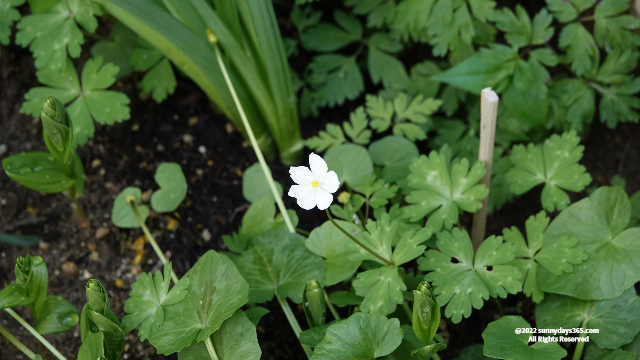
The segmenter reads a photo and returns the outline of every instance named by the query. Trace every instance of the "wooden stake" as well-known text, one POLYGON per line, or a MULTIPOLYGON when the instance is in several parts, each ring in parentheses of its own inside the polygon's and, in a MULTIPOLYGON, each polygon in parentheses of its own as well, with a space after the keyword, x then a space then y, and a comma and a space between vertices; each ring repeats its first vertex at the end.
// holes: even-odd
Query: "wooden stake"
MULTIPOLYGON (((481 113, 480 142, 478 160, 485 162, 486 171, 480 183, 483 184, 490 190, 490 185, 495 137, 496 122, 499 97, 491 88, 486 88, 481 91, 481 113)), ((473 246, 475 252, 479 247, 485 238, 486 222, 487 217, 489 194, 482 201, 482 208, 474 214, 471 237, 473 246)))

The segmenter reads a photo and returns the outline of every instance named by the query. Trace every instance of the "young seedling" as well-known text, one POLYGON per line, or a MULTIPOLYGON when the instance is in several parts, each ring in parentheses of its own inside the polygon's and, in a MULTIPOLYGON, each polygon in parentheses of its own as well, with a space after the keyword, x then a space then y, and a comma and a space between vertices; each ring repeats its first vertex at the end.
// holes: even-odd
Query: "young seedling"
POLYGON ((86 178, 81 160, 74 148, 73 136, 74 132, 73 123, 64 106, 59 100, 53 97, 48 97, 43 104, 40 116, 43 127, 43 138, 49 153, 43 152, 35 152, 23 153, 5 158, 2 163, 4 169, 8 176, 20 184, 32 190, 48 193, 58 193, 62 192, 71 199, 71 207, 75 218, 82 227, 86 228, 88 224, 81 206, 78 200, 83 191, 86 178))

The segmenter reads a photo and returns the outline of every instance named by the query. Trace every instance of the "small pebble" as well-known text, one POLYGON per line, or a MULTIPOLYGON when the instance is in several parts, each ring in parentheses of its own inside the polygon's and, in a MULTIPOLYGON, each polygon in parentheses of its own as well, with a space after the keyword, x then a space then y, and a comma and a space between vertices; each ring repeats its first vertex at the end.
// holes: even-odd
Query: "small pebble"
POLYGON ((104 226, 99 228, 98 228, 95 233, 95 237, 98 239, 104 238, 110 231, 108 227, 104 226))
POLYGON ((227 132, 228 133, 232 133, 234 130, 234 128, 232 124, 230 123, 226 123, 225 128, 225 129, 227 132))
POLYGON ((0 156, 4 154, 7 150, 7 146, 4 144, 0 144, 0 156))
POLYGON ((115 282, 115 286, 118 288, 122 288, 122 287, 124 284, 124 280, 120 279, 117 279, 115 282))
POLYGON ((203 174, 203 170, 201 169, 196 169, 195 171, 198 176, 202 176, 203 174))
POLYGON ((202 154, 206 154, 207 149, 206 148, 204 145, 200 145, 202 146, 199 146, 198 151, 202 154))
POLYGON ((151 197, 153 193, 153 191, 154 190, 150 189, 141 194, 141 201, 146 203, 149 202, 151 197))
POLYGON ((96 251, 92 251, 90 257, 92 261, 97 262, 99 261, 99 253, 96 251))
POLYGON ((89 243, 88 245, 87 243, 87 249, 88 247, 89 251, 97 251, 97 246, 93 243, 89 243))
POLYGON ((162 152, 165 151, 165 146, 162 144, 158 144, 156 148, 158 152, 162 152))
POLYGON ((91 167, 94 168, 96 168, 100 166, 101 164, 101 160, 99 159, 94 159, 91 163, 91 167))
POLYGON ((211 240, 212 236, 211 232, 207 229, 206 228, 201 232, 201 236, 204 241, 207 242, 211 240))
POLYGON ((193 126, 197 124, 199 119, 198 118, 197 116, 193 116, 188 119, 188 124, 189 126, 193 126))
POLYGON ((42 240, 41 240, 38 245, 41 250, 48 250, 50 246, 50 244, 49 243, 42 240))
POLYGON ((63 272, 68 276, 71 276, 75 274, 78 270, 77 266, 74 262, 70 261, 67 261, 63 263, 61 267, 63 272))
POLYGON ((106 174, 106 170, 103 168, 102 167, 99 171, 99 175, 102 176, 104 176, 106 174))
POLYGON ((83 278, 86 280, 88 280, 92 278, 93 276, 89 271, 85 269, 83 272, 83 278))
POLYGON ((138 124, 134 124, 133 126, 132 124, 131 130, 134 131, 138 131, 140 127, 140 125, 138 124))
POLYGON ((183 142, 187 144, 192 144, 194 140, 194 137, 191 135, 187 133, 188 134, 184 134, 182 137, 183 142))

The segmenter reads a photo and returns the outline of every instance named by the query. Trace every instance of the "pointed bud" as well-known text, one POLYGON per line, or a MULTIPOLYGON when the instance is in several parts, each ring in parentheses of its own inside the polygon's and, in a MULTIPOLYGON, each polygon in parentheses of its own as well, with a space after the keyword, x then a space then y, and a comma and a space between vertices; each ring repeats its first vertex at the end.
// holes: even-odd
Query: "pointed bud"
POLYGON ((427 282, 423 280, 418 287, 418 289, 413 291, 414 295, 413 314, 412 320, 414 331, 417 337, 427 343, 434 337, 438 328, 440 321, 440 308, 436 299, 432 292, 432 286, 427 282))
POLYGON ((68 160, 72 144, 73 132, 73 127, 64 105, 59 100, 54 97, 48 97, 45 101, 42 108, 40 117, 43 127, 43 136, 45 144, 52 155, 66 163, 68 160))
POLYGON ((206 31, 207 37, 209 42, 214 45, 217 45, 218 41, 217 37, 215 35, 210 28, 207 28, 206 31))
POLYGON ((326 304, 324 296, 324 291, 320 285, 316 280, 309 280, 303 293, 303 300, 302 302, 304 311, 310 328, 324 325, 326 320, 326 304))

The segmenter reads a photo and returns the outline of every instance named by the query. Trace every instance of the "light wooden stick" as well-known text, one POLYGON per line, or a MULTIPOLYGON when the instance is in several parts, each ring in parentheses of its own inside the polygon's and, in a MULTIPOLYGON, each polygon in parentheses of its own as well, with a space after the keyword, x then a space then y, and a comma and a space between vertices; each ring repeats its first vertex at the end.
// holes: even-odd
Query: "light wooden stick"
MULTIPOLYGON (((478 160, 485 162, 486 171, 480 182, 490 189, 494 145, 497 113, 499 98, 497 94, 490 88, 486 88, 481 91, 481 113, 480 142, 478 160)), ((489 195, 482 199, 482 208, 474 214, 471 237, 474 250, 477 250, 484 239, 485 235, 489 195)))

